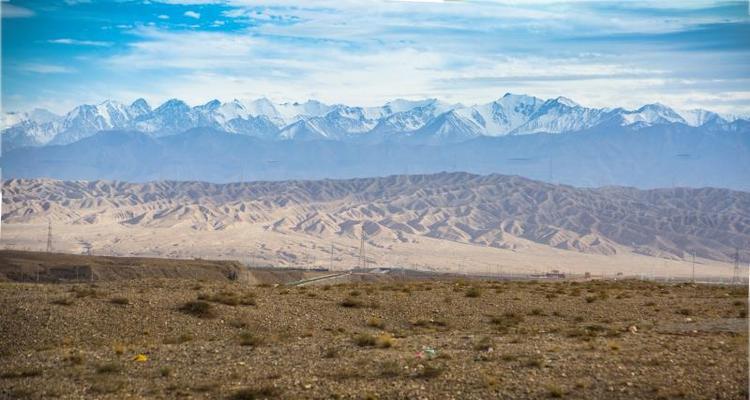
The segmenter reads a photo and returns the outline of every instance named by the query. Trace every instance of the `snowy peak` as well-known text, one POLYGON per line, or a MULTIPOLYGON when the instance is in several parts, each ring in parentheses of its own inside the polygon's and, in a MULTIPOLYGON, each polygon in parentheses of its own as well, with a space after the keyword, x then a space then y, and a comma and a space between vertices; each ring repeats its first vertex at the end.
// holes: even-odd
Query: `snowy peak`
POLYGON ((151 107, 145 99, 140 98, 133 102, 130 106, 130 112, 132 116, 137 117, 151 112, 152 111, 151 107))
POLYGON ((112 100, 77 106, 62 117, 40 108, 27 113, 5 113, 3 117, 2 138, 7 148, 71 143, 101 131, 117 129, 139 131, 154 137, 178 134, 194 128, 207 128, 256 137, 265 140, 364 140, 369 143, 387 140, 414 140, 426 143, 451 143, 482 136, 522 135, 539 133, 562 134, 581 131, 599 126, 622 126, 628 129, 641 129, 652 126, 678 124, 722 130, 746 129, 748 118, 728 117, 706 110, 694 110, 678 112, 660 103, 647 104, 631 111, 623 108, 589 108, 563 96, 545 100, 532 96, 507 93, 495 101, 474 105, 451 104, 432 98, 419 100, 397 99, 379 106, 359 107, 344 104, 330 105, 317 101, 275 103, 265 97, 249 101, 233 100, 225 103, 215 99, 193 107, 179 99, 170 99, 153 110, 145 99, 137 99, 128 105, 112 100))
POLYGON ((687 123, 684 119, 672 109, 664 105, 657 103, 645 105, 638 109, 633 111, 622 111, 620 114, 624 125, 630 125, 634 124, 643 125, 647 125, 673 123, 687 123))

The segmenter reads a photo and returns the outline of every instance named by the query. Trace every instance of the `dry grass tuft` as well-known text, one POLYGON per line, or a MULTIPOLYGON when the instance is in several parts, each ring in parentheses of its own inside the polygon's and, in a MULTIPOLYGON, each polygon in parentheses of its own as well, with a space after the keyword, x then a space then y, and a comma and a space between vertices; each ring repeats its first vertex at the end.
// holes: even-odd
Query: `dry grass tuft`
POLYGON ((179 310, 187 314, 200 318, 206 319, 213 318, 216 316, 212 306, 208 303, 204 301, 198 300, 196 301, 191 301, 187 302, 180 307, 179 310))

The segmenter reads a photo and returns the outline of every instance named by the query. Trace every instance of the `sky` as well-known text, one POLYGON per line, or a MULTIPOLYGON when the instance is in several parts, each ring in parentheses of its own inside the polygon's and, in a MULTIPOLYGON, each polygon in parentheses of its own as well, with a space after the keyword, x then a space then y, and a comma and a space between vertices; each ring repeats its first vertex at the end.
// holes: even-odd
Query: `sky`
POLYGON ((698 108, 750 116, 750 5, 746 2, 689 1, 535 1, 341 0, 331 1, 169 0, 107 1, 85 0, 2 0, 2 111, 25 111, 39 106, 61 114, 82 103, 94 104, 109 99, 129 102, 142 97, 154 106, 170 98, 180 98, 195 106, 216 98, 221 100, 267 98, 277 102, 314 100, 363 106, 380 105, 389 100, 435 98, 469 105, 493 101, 507 92, 550 98, 564 95, 588 107, 634 107, 658 101, 680 110, 698 108))

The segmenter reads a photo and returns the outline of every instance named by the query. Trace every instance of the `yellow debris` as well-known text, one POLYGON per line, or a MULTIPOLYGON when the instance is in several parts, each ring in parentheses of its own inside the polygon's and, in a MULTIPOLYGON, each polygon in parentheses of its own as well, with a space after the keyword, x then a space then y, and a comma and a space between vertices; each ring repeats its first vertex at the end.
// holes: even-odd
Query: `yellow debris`
POLYGON ((148 358, 146 355, 142 354, 137 354, 133 359, 133 361, 140 362, 145 362, 149 359, 148 358))

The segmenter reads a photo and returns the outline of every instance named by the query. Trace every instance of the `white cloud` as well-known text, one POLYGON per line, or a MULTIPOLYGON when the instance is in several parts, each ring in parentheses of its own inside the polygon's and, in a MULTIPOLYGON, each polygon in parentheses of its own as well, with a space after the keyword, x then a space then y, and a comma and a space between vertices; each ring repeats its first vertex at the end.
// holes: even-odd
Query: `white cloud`
POLYGON ((178 5, 201 5, 216 4, 223 3, 225 0, 155 0, 159 3, 171 4, 178 5))
POLYGON ((49 43, 71 45, 91 46, 100 47, 107 47, 113 44, 110 42, 101 41, 79 40, 68 38, 60 38, 58 39, 53 39, 48 41, 49 43))
MULTIPOLYGON (((112 87, 112 94, 143 90, 128 97, 170 98, 175 96, 198 104, 215 97, 224 99, 267 96, 283 102, 314 98, 333 103, 376 105, 397 97, 416 98, 433 97, 470 104, 491 101, 508 91, 546 97, 567 96, 587 106, 625 106, 633 108, 657 100, 676 107, 700 107, 725 111, 748 111, 747 82, 732 81, 719 89, 711 81, 730 75, 720 65, 729 63, 730 56, 683 51, 675 46, 656 49, 650 40, 626 42, 609 40, 614 33, 621 37, 638 37, 643 34, 670 33, 716 20, 715 16, 694 12, 668 19, 663 16, 671 9, 651 14, 624 10, 630 3, 602 11, 588 2, 462 2, 452 1, 421 4, 417 1, 356 1, 226 0, 221 3, 229 5, 220 18, 234 19, 231 32, 215 32, 225 21, 209 19, 194 30, 162 30, 140 24, 128 32, 135 38, 124 51, 108 56, 96 66, 109 68, 140 83, 144 76, 157 77, 148 88, 126 82, 112 87), (710 69, 703 66, 711 62, 704 57, 718 61, 710 69), (598 36, 597 41, 587 41, 585 36, 598 36), (244 31, 234 29, 245 24, 244 31)), ((164 0, 169 4, 200 5, 215 1, 187 0, 164 0)), ((183 13, 199 22, 201 10, 208 18, 207 6, 183 13)))
POLYGON ((30 9, 14 5, 7 2, 3 1, 0 6, 0 13, 3 18, 25 18, 32 17, 36 14, 30 9))
POLYGON ((72 73, 76 70, 66 66, 50 64, 38 63, 28 63, 20 66, 23 71, 42 74, 55 74, 72 73))
POLYGON ((170 18, 168 15, 167 15, 162 14, 157 16, 158 19, 167 20, 170 18))

